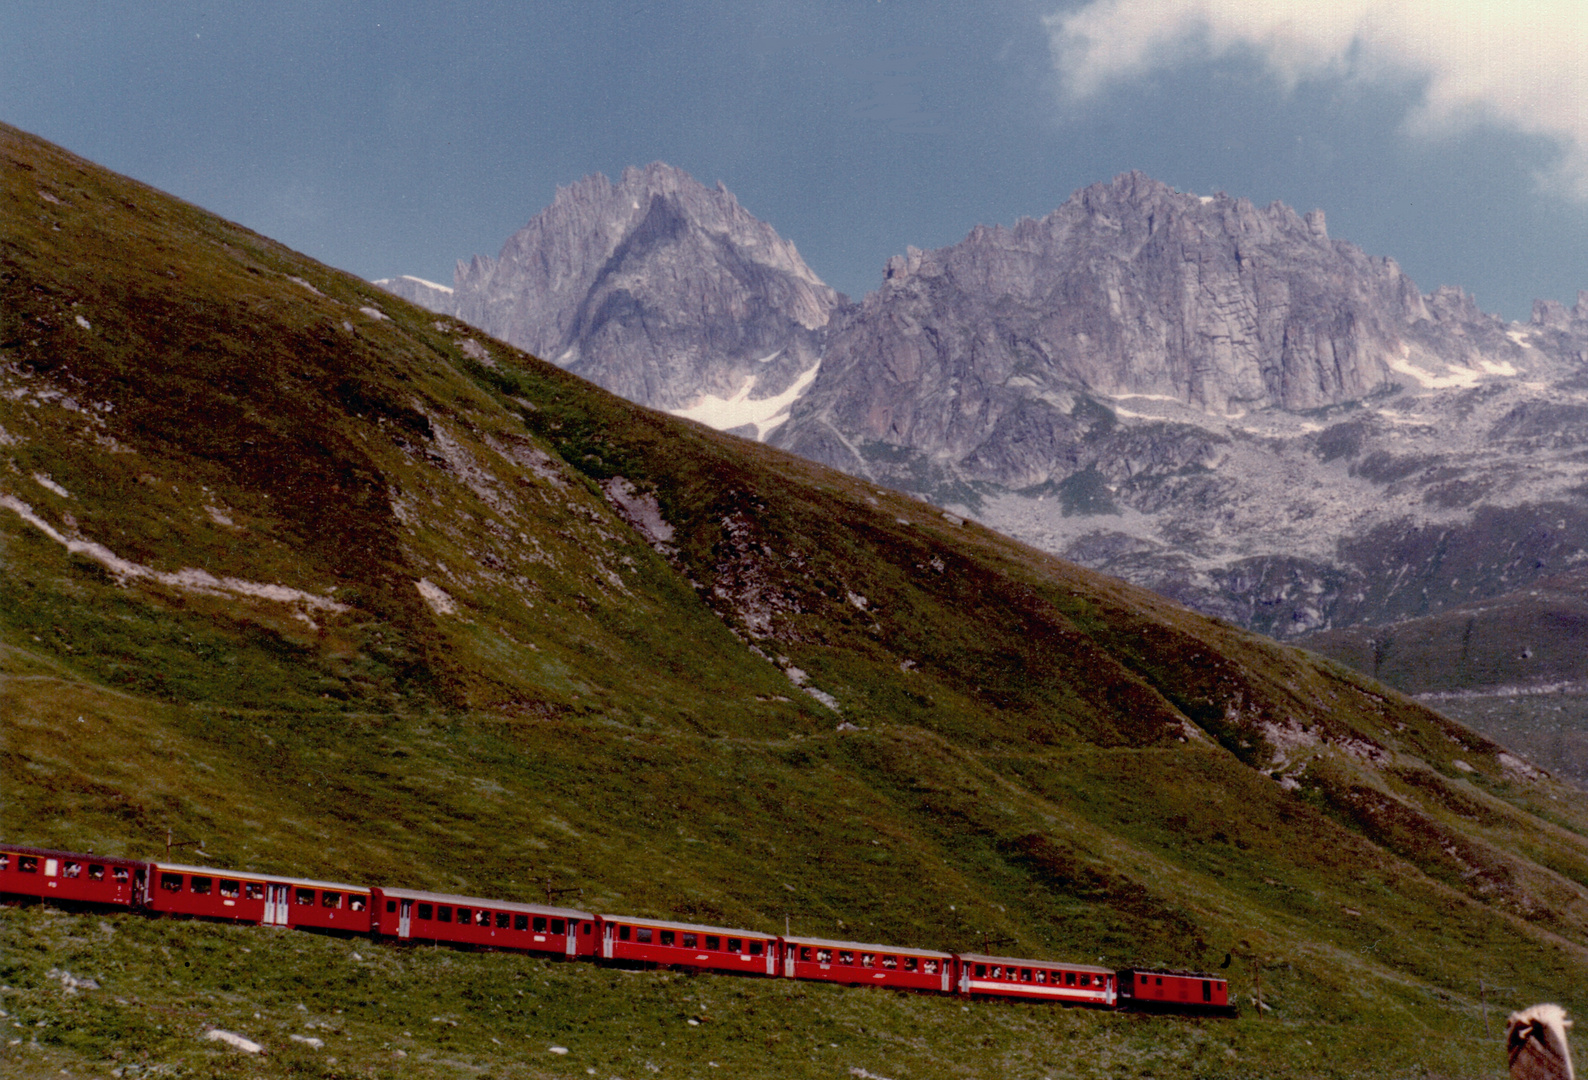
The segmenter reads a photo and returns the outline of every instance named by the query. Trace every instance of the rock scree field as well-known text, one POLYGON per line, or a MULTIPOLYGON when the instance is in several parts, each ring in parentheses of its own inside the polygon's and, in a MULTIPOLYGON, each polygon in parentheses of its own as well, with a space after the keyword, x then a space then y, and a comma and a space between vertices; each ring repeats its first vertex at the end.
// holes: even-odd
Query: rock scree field
POLYGON ((677 972, 647 972, 213 924, 14 906, 0 908, 0 1072, 13 1076, 221 1076, 1500 1077, 1504 1011, 1547 998, 1588 1014, 1588 810, 1580 793, 1460 725, 1354 672, 1043 554, 927 504, 774 450, 626 403, 544 362, 14 129, 0 128, 0 837, 21 843, 144 858, 193 839, 210 865, 534 901, 566 888, 580 908, 923 947, 1126 964, 1225 969, 1243 1008, 1238 1020, 1134 1016, 677 972), (255 1055, 204 1036, 215 1028, 263 1046, 255 1055))

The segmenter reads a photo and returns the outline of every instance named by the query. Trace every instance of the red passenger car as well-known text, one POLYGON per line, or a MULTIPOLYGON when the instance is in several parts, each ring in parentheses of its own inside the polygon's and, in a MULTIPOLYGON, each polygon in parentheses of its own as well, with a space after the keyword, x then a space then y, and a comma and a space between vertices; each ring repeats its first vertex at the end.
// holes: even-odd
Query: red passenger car
POLYGON ((371 927, 371 891, 369 887, 230 870, 151 862, 145 902, 153 910, 172 914, 256 923, 261 925, 306 928, 368 934, 371 927))
POLYGON ((734 929, 615 915, 603 915, 599 917, 601 941, 600 956, 604 958, 739 973, 773 976, 777 975, 778 937, 774 935, 734 929))
POLYGON ((1146 1011, 1204 1012, 1234 1016, 1235 1010, 1230 1001, 1227 980, 1207 973, 1172 970, 1124 969, 1117 973, 1120 1007, 1146 1011))
POLYGON ((883 945, 809 938, 784 937, 780 939, 785 977, 928 991, 950 992, 955 984, 954 956, 948 953, 883 945))
POLYGON ((130 860, 11 845, 0 845, 0 893, 45 898, 56 902, 102 904, 130 907, 141 897, 147 864, 130 860))
POLYGON ((1054 1001, 1112 1008, 1116 1000, 1115 973, 1108 968, 1059 962, 960 953, 958 990, 962 994, 1054 1001))
POLYGON ((375 907, 374 932, 398 939, 475 945, 492 948, 530 951, 576 957, 597 955, 596 915, 572 909, 402 889, 377 887, 373 890, 375 907))

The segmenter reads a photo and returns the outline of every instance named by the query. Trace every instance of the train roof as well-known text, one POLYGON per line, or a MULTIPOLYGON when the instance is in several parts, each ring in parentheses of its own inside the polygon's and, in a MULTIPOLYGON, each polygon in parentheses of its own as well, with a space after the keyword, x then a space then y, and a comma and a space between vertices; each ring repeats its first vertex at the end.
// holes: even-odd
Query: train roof
POLYGON ((386 887, 377 887, 377 891, 384 897, 413 900, 421 902, 478 908, 483 907, 492 909, 580 920, 592 920, 596 917, 591 913, 581 910, 479 897, 386 887))
POLYGON ((145 864, 145 860, 103 855, 87 852, 77 852, 38 848, 24 845, 0 842, 0 849, 14 853, 34 856, 72 859, 109 864, 141 866, 145 864))
POLYGON ((1114 969, 1100 966, 1076 963, 1066 961, 1029 959, 968 953, 959 953, 960 960, 981 963, 999 964, 1005 966, 1024 966, 1063 969, 1089 973, 1114 974, 1114 969))
POLYGON ((1174 969, 1159 967, 1128 966, 1119 970, 1142 974, 1160 975, 1223 981, 1227 981, 1227 976, 1189 969, 1174 969))
POLYGON ((148 863, 154 871, 204 875, 232 879, 250 879, 310 888, 335 890, 347 892, 371 893, 371 886, 291 877, 277 874, 227 868, 219 868, 154 861, 148 863))
POLYGON ((776 932, 768 932, 739 928, 733 928, 671 921, 640 916, 602 913, 599 917, 605 922, 625 923, 730 936, 773 939, 779 936, 776 932))
POLYGON ((952 959, 952 954, 935 950, 884 944, 834 940, 810 937, 784 935, 783 939, 786 943, 804 946, 814 946, 900 955, 910 955, 942 959, 952 959))

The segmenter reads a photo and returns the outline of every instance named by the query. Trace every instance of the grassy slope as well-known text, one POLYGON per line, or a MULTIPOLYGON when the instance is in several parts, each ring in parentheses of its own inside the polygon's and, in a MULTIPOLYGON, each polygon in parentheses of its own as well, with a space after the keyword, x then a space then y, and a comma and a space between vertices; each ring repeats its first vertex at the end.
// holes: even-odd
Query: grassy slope
MULTIPOLYGON (((1057 1048, 1110 1046, 1169 1075, 1284 1068, 1296 1075, 1494 1072, 1476 992, 1480 974, 1513 1004, 1549 997, 1588 1007, 1588 813, 1565 789, 1509 768, 1498 746, 1344 669, 1195 615, 854 479, 623 403, 556 369, 8 128, 0 132, 0 551, 0 717, 4 717, 0 835, 33 843, 148 855, 172 827, 221 864, 534 898, 547 883, 584 888, 584 906, 846 935, 965 949, 994 937, 1027 954, 1209 966, 1233 951, 1232 980, 1245 995, 1259 967, 1272 1014, 1220 1027, 898 999, 701 978, 659 981, 498 957, 404 952, 369 961, 355 1039, 336 1065, 437 1075, 439 1057, 390 1058, 400 1032, 451 1009, 458 1054, 488 1071, 531 1059, 552 1076, 580 1063, 492 1045, 480 1025, 504 999, 476 988, 535 978, 595 1016, 586 1049, 618 1074, 637 1068, 613 1013, 643 984, 637 1023, 745 1001, 782 1034, 736 1067, 781 1074, 831 1070, 810 1047, 840 1029, 870 1048, 845 1066, 944 1075, 1047 1068, 1012 1049, 1024 1031, 1057 1048), (617 477, 652 498, 674 533, 658 551, 602 495, 617 477), (779 668, 797 668, 838 703, 850 730, 779 668), (300 590, 296 602, 259 598, 223 578, 300 590), (75 553, 23 518, 18 505, 79 546, 75 553), (107 572, 104 548, 151 573, 107 572), (437 611, 415 584, 445 590, 437 611)), ((270 997, 258 1025, 286 1030, 285 979, 326 1012, 351 944, 264 935, 244 962, 230 949, 247 931, 109 921, 104 954, 83 955, 97 924, 7 911, 9 1011, 46 1020, 33 1061, 83 1064, 138 1041, 154 1060, 208 1061, 194 1024, 254 1024, 239 1000, 270 997), (42 973, 102 956, 106 991, 68 996, 42 973), (150 950, 191 957, 195 974, 171 986, 150 950)), ((559 1038, 568 1019, 518 1011, 515 1039, 559 1038)), ((671 1071, 701 1056, 682 1032, 646 1058, 671 1071)), ((301 1056, 277 1056, 262 1071, 295 1069, 301 1056)))

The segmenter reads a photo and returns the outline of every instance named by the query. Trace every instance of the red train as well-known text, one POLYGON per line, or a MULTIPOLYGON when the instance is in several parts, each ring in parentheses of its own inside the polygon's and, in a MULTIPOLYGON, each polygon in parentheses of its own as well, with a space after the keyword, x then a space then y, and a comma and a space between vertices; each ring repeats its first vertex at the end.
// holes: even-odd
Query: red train
POLYGON ((822 981, 977 997, 1056 1002, 1107 1009, 1235 1015, 1226 980, 1206 973, 1136 968, 1118 970, 1088 965, 803 937, 380 886, 365 886, 155 861, 147 862, 0 844, 0 896, 39 898, 68 906, 83 905, 383 938, 512 950, 568 958, 822 981))

